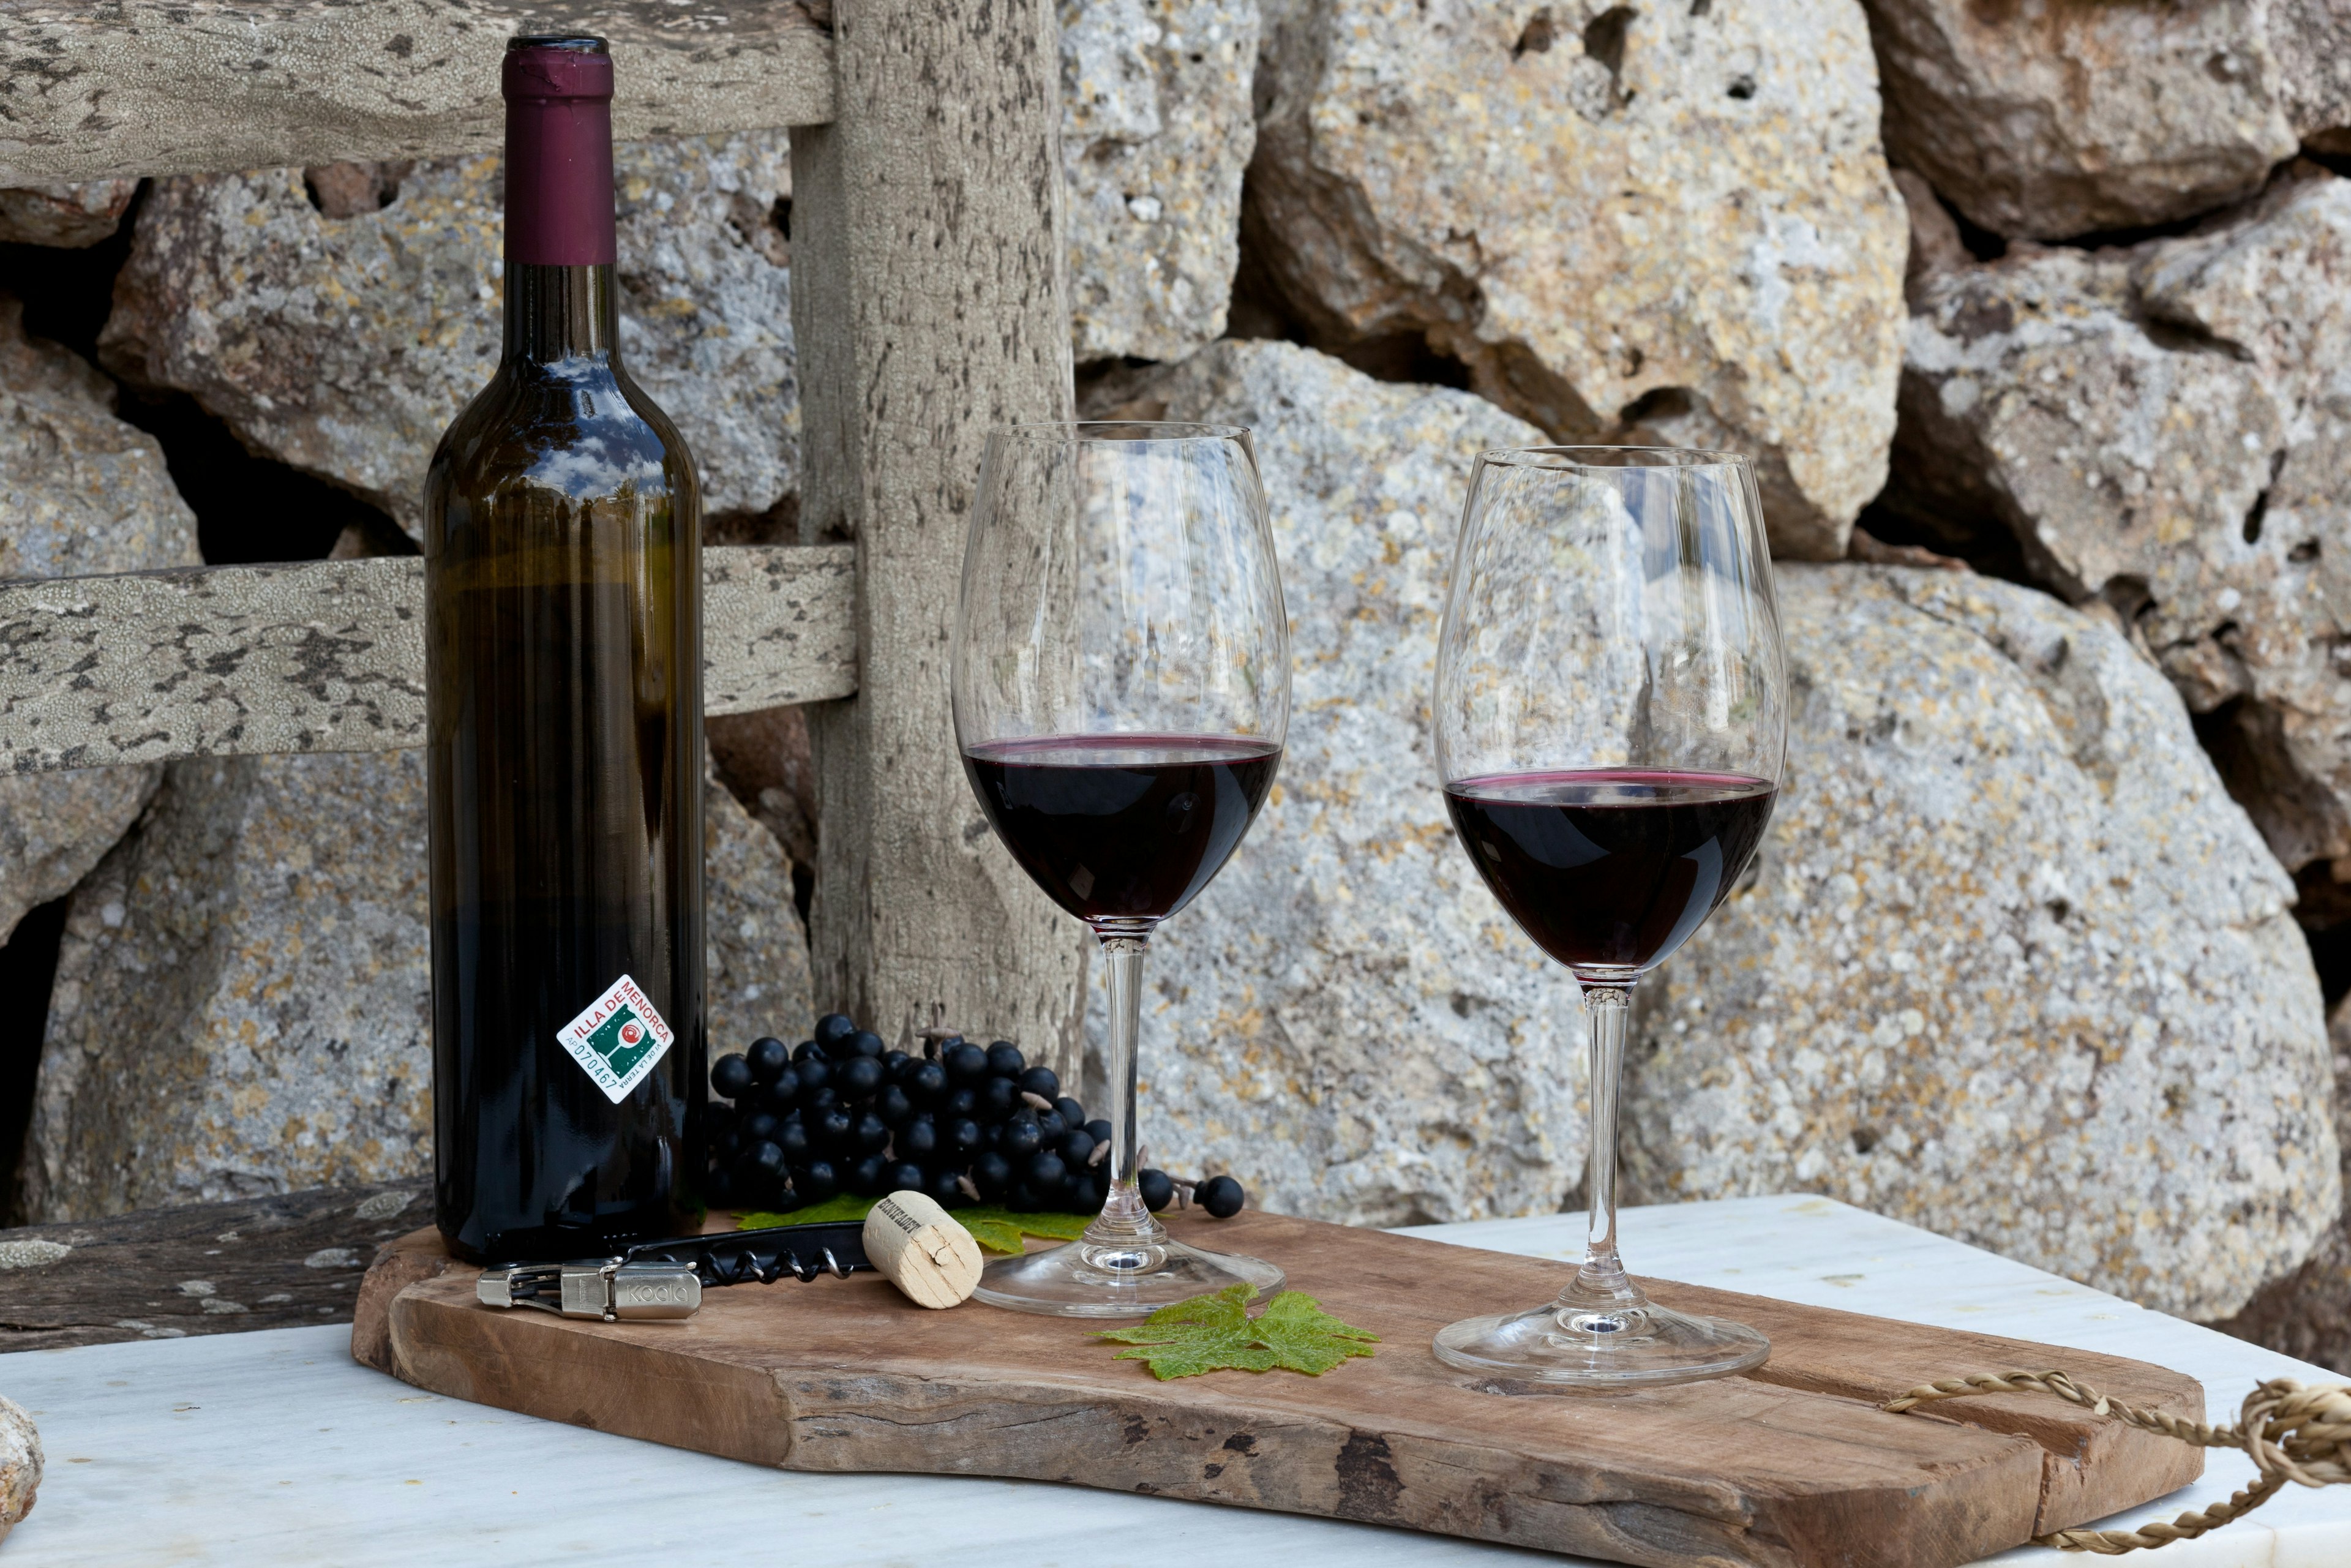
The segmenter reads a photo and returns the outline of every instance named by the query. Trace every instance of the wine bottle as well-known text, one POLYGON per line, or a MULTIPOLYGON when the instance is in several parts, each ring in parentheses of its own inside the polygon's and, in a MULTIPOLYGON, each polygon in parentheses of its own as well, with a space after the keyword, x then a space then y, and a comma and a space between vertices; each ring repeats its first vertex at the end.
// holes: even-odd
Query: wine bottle
POLYGON ((494 377, 443 435, 424 487, 436 1223, 455 1253, 491 1261, 580 1258, 692 1228, 699 1218, 705 1075, 699 500, 695 466, 673 423, 626 374, 617 347, 610 53, 601 38, 567 36, 514 37, 502 62, 507 117, 504 352, 494 377))

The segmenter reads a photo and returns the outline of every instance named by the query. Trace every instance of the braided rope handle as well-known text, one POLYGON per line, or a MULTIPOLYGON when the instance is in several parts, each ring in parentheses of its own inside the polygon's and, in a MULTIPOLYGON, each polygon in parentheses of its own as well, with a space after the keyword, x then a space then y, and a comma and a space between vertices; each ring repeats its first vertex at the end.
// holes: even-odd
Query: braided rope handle
POLYGON ((1919 1385, 1880 1407, 1896 1415, 1935 1402, 1995 1393, 2039 1393, 2191 1445, 2246 1451, 2260 1477, 2224 1502, 2129 1531, 2066 1530, 2032 1538, 2034 1544, 2110 1556, 2196 1538, 2260 1507, 2291 1480, 2312 1488, 2351 1481, 2351 1386, 2304 1386, 2292 1379, 2270 1379, 2247 1395, 2237 1424, 2219 1427, 2110 1399, 2057 1370, 1972 1375, 1919 1385))

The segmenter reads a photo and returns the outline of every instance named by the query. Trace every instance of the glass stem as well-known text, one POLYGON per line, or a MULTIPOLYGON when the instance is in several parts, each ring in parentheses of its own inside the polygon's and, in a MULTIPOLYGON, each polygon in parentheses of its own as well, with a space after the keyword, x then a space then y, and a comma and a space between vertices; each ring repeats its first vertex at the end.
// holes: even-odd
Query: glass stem
POLYGON ((1618 1254, 1616 1237, 1617 1145, 1622 1071, 1630 994, 1628 986, 1587 985, 1582 991, 1589 1034, 1588 1076, 1589 1118, 1587 1249, 1579 1272, 1566 1297, 1581 1306, 1604 1301, 1635 1306, 1646 1299, 1626 1275, 1618 1254))
POLYGON ((1147 939, 1144 936, 1097 933, 1105 959, 1109 994, 1109 1038, 1105 1065, 1109 1103, 1112 1184, 1103 1210, 1084 1234, 1085 1243, 1113 1247, 1152 1246, 1165 1239, 1165 1231, 1143 1201, 1137 1183, 1142 1155, 1137 1136, 1137 1045, 1147 939))

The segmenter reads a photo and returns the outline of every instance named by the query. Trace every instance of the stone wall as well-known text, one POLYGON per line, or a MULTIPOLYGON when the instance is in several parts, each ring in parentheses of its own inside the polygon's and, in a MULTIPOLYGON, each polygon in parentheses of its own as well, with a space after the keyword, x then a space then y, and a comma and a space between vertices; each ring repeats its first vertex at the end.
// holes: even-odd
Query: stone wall
MULTIPOLYGON (((1258 429, 1294 619, 1296 725, 1279 793, 1232 868, 1158 943, 1145 1020, 1146 1141, 1165 1164, 1238 1170, 1270 1206, 1376 1223, 1537 1211, 1579 1201, 1583 1084, 1574 998, 1471 879, 1445 823, 1426 733, 1434 622, 1468 458, 1481 445, 1556 439, 1732 447, 1758 459, 1800 688, 1786 799, 1754 878, 1641 996, 1627 1097, 1629 1181, 1652 1198, 1819 1189, 2342 1365, 2345 1222, 2325 1009, 2351 972, 2351 34, 2331 0, 1980 5, 1966 0, 1825 0, 1635 7, 1591 0, 1060 0, 1073 358, 1093 412, 1235 420, 1258 429)), ((26 297, 0 327, 0 478, 14 503, 0 572, 113 571, 236 549, 242 520, 201 499, 222 453, 348 501, 342 552, 404 549, 430 446, 493 357, 499 285, 495 157, 0 192, 0 285, 26 297)), ((423 937, 413 887, 360 864, 415 858, 413 762, 381 757, 199 765, 0 783, 0 921, 71 895, 17 1209, 43 1217, 413 1172, 423 1161, 423 937)), ((631 143, 620 152, 624 349, 703 462, 716 539, 791 538, 800 483, 785 137, 631 143)), ((799 717, 780 710, 714 727, 712 938, 720 1035, 799 1027, 812 1007, 799 920, 821 817, 799 717)))

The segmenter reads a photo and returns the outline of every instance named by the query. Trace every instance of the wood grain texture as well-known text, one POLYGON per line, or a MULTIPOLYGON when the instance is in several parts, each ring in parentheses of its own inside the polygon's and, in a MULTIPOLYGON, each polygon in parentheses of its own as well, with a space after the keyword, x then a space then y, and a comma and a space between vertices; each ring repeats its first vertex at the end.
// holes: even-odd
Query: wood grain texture
MULTIPOLYGON (((278 566, 202 569, 0 583, 0 771, 22 773, 209 755, 396 749, 423 744, 424 720, 423 568, 419 559, 378 558, 278 566)), ((705 712, 724 715, 841 696, 856 689, 852 552, 845 547, 742 546, 705 551, 705 712)))
POLYGON ((1179 1233, 1272 1257, 1337 1316, 1384 1336, 1376 1355, 1322 1376, 1228 1374, 1163 1384, 1087 1337, 1087 1325, 966 1305, 951 1313, 924 1312, 873 1278, 713 1291, 693 1321, 611 1326, 478 1307, 468 1267, 407 1283, 440 1249, 429 1231, 391 1247, 364 1288, 357 1326, 398 1377, 440 1394, 785 1469, 1009 1475, 1400 1525, 1642 1564, 1920 1567, 1970 1562, 2043 1531, 2159 1496, 2200 1474, 2202 1454, 2056 1404, 2003 1396, 1932 1423, 1872 1407, 1919 1381, 1976 1368, 2058 1365, 2132 1402, 2201 1416, 2204 1394, 2193 1379, 2136 1362, 1654 1281, 1658 1299, 1685 1309, 1732 1313, 1773 1335, 1773 1359, 1755 1375, 1644 1393, 1583 1398, 1482 1386, 1435 1361, 1428 1339, 1451 1318, 1541 1301, 1570 1276, 1565 1265, 1251 1212, 1226 1223, 1178 1216, 1179 1233))
POLYGON ((802 7, 787 0, 698 0, 691 8, 649 0, 7 0, 0 5, 0 185, 441 156, 496 149, 503 140, 498 68, 505 37, 519 31, 593 31, 611 39, 616 58, 615 135, 624 141, 674 134, 708 134, 823 121, 832 110, 831 40, 802 7))
POLYGON ((1086 938, 1019 871, 982 821, 954 750, 949 696, 950 642, 967 518, 989 426, 1072 415, 1055 10, 1050 0, 862 0, 835 11, 838 102, 832 124, 794 130, 794 332, 801 381, 805 538, 852 538, 858 549, 860 699, 810 716, 825 816, 811 923, 818 1005, 851 1013, 898 1047, 935 1024, 1015 1040, 1074 1081, 1086 938))
POLYGON ((0 1352, 312 1325, 350 1320, 362 1274, 382 1244, 431 1213, 426 1182, 411 1180, 141 1210, 101 1219, 0 1230, 0 1352))

